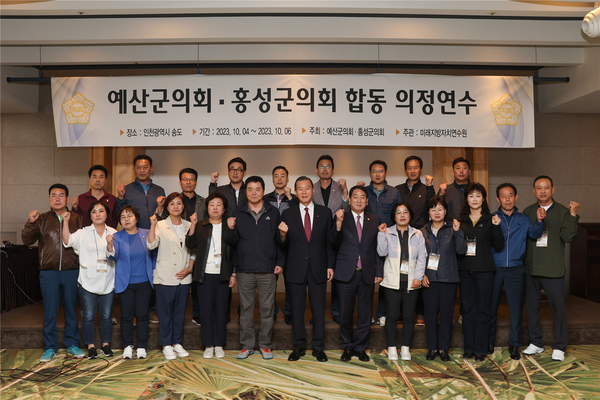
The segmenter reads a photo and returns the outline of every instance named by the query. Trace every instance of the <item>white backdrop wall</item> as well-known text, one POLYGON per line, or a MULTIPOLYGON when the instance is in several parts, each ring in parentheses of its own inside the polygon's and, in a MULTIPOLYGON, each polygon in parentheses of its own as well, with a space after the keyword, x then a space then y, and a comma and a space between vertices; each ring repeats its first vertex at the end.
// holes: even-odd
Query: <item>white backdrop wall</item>
MULTIPOLYGON (((388 166, 387 182, 393 186, 405 182, 406 178, 403 165, 404 159, 410 155, 416 155, 422 158, 424 163, 423 175, 432 173, 432 150, 424 148, 403 149, 391 147, 371 147, 365 148, 351 147, 285 146, 259 146, 251 147, 169 148, 148 148, 146 154, 153 158, 154 168, 153 182, 164 188, 167 194, 176 191, 181 191, 178 180, 178 173, 182 168, 189 167, 196 169, 199 174, 196 193, 207 197, 211 172, 220 171, 219 185, 228 184, 227 163, 232 157, 241 156, 248 164, 246 176, 259 175, 265 180, 267 193, 274 190, 271 175, 274 166, 284 165, 290 171, 290 186, 293 190, 293 183, 297 177, 305 175, 316 181, 316 160, 323 154, 331 154, 335 163, 334 179, 346 178, 349 188, 361 180, 369 183, 368 167, 371 161, 378 159, 384 160, 388 166)), ((439 186, 440 182, 434 182, 435 187, 439 186)))

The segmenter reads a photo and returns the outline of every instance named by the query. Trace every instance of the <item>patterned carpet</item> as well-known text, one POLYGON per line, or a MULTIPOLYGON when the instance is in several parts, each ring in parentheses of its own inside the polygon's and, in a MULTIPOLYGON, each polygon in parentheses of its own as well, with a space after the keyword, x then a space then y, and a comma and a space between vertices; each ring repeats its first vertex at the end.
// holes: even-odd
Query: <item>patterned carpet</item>
POLYGON ((202 359, 202 351, 191 351, 190 357, 167 362, 158 350, 149 351, 146 360, 123 360, 118 350, 113 358, 92 360, 74 360, 62 349, 50 363, 39 364, 40 350, 0 350, 2 375, 0 399, 247 399, 527 399, 600 399, 600 345, 568 347, 565 362, 552 362, 549 348, 542 354, 517 361, 510 360, 507 348, 499 348, 482 363, 463 361, 459 350, 451 351, 452 361, 425 361, 425 350, 413 350, 413 361, 390 362, 384 354, 371 354, 372 362, 365 363, 355 359, 347 364, 339 360, 340 351, 327 351, 329 362, 319 363, 309 353, 299 362, 287 362, 288 351, 274 351, 274 360, 264 361, 258 352, 246 360, 236 360, 237 352, 228 351, 225 359, 202 359))

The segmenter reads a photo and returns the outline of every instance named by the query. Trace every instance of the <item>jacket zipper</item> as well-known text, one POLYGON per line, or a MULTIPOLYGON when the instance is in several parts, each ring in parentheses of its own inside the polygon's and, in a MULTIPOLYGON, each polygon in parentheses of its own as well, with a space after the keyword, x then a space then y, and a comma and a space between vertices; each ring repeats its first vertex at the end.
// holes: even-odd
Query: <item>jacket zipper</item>
POLYGON ((504 218, 506 223, 507 223, 507 230, 506 249, 506 266, 508 269, 509 265, 509 247, 510 229, 511 225, 514 218, 514 215, 510 222, 509 224, 504 215, 503 215, 502 217, 504 218))
POLYGON ((59 236, 60 240, 59 244, 60 248, 59 269, 59 271, 62 271, 62 257, 63 253, 62 236, 62 226, 63 222, 59 217, 59 236))

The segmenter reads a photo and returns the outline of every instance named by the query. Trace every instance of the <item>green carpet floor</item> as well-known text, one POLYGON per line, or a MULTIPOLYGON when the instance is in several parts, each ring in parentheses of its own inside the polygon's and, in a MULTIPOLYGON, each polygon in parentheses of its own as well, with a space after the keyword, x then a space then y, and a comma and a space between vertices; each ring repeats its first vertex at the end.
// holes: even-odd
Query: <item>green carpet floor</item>
POLYGON ((463 361, 460 350, 451 351, 452 361, 446 362, 425 360, 425 350, 412 350, 413 361, 390 362, 384 354, 371 354, 372 360, 367 363, 356 360, 346 363, 339 360, 340 351, 328 351, 329 362, 319 363, 309 353, 299 362, 287 362, 288 351, 275 351, 273 360, 262 360, 258 352, 246 360, 236 360, 236 351, 226 351, 226 359, 202 359, 202 351, 192 351, 189 358, 166 361, 159 350, 148 351, 148 358, 143 360, 122 360, 120 350, 110 359, 74 360, 62 349, 50 363, 39 364, 40 350, 0 350, 2 375, 0 399, 374 399, 600 399, 600 345, 568 347, 565 362, 555 362, 550 359, 551 350, 547 347, 544 353, 517 361, 510 360, 507 348, 499 348, 483 362, 463 361))

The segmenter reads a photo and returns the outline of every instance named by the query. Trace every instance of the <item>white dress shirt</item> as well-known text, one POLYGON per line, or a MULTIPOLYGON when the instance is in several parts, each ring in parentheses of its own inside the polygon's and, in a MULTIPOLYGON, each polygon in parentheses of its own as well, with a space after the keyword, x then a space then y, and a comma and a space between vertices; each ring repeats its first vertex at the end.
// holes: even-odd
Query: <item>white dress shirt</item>
POLYGON ((308 206, 305 206, 300 203, 299 208, 300 206, 301 218, 304 228, 305 222, 305 215, 306 213, 305 208, 308 207, 308 211, 310 219, 311 225, 311 231, 312 233, 312 228, 314 225, 314 203, 311 202, 308 206))

